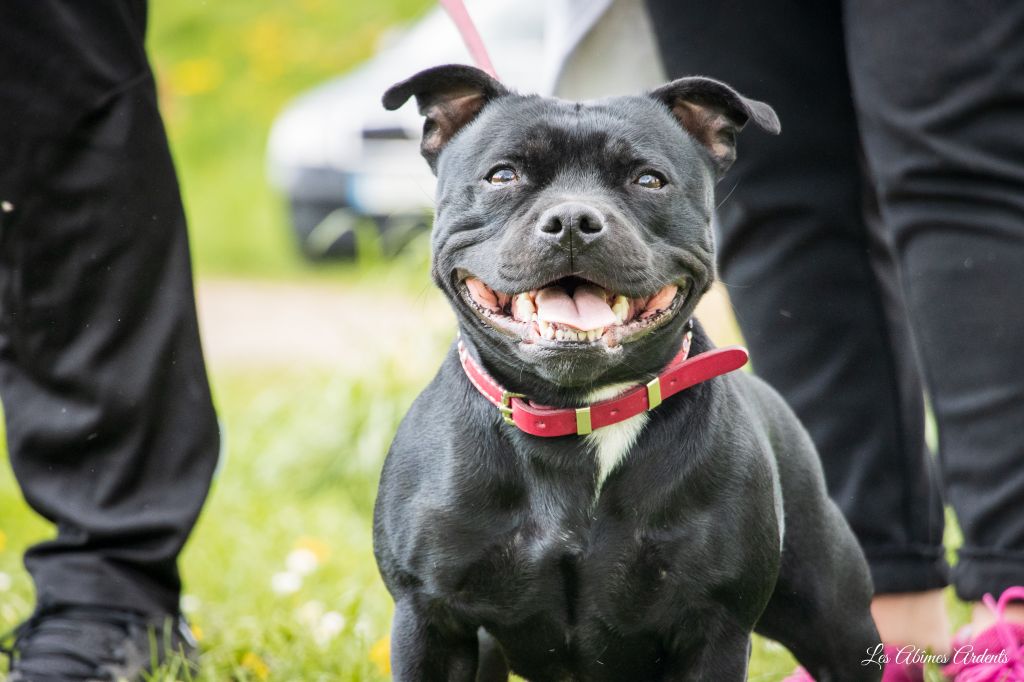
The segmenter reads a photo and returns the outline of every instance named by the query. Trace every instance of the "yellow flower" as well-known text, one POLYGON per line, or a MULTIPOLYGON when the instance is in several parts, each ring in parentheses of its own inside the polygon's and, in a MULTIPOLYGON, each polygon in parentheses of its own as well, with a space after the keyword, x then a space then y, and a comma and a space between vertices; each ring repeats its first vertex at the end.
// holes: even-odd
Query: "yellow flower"
POLYGON ((390 658, 390 636, 389 635, 380 639, 372 645, 369 651, 369 659, 378 669, 382 675, 390 675, 391 671, 390 658))
POLYGON ((291 39, 286 30, 286 26, 279 17, 268 13, 256 19, 244 29, 243 44, 251 69, 256 79, 264 82, 274 80, 282 71, 282 67, 287 57, 286 53, 291 39))
POLYGON ((223 67, 220 62, 208 57, 201 57, 192 59, 187 59, 174 65, 170 70, 169 79, 170 86, 175 93, 186 96, 200 94, 214 90, 222 83, 224 76, 223 67))
POLYGON ((328 545, 322 541, 318 539, 310 537, 300 537, 295 545, 295 549, 304 549, 313 553, 318 561, 322 563, 326 560, 330 553, 330 549, 328 545))
POLYGON ((194 623, 190 623, 190 629, 194 637, 197 642, 201 642, 203 639, 203 632, 201 627, 194 623))
POLYGON ((250 650, 242 657, 241 666, 253 674, 258 679, 263 681, 268 678, 270 670, 268 665, 260 656, 250 650))
POLYGON ((0 552, 4 551, 6 547, 7 536, 4 531, 0 530, 0 552))

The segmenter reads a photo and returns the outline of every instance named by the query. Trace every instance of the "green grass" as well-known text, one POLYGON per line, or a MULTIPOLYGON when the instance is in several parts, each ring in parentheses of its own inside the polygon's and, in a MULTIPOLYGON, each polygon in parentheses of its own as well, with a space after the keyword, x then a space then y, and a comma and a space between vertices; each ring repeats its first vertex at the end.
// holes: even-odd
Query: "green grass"
MULTIPOLYGON (((384 680, 369 656, 369 648, 387 632, 390 602, 377 575, 371 552, 370 514, 381 458, 396 423, 416 389, 384 373, 380 385, 310 370, 268 375, 219 377, 216 383, 228 452, 203 515, 182 559, 190 617, 202 635, 203 655, 201 680, 264 679, 263 665, 273 680, 384 680), (294 594, 277 594, 272 588, 274 574, 285 572, 288 555, 300 547, 318 557, 318 564, 294 594)), ((0 483, 0 504, 7 547, 0 555, 0 571, 14 577, 11 591, 0 595, 0 631, 28 614, 31 607, 31 586, 20 566, 19 555, 25 544, 47 537, 52 531, 27 512, 5 467, 0 483)))

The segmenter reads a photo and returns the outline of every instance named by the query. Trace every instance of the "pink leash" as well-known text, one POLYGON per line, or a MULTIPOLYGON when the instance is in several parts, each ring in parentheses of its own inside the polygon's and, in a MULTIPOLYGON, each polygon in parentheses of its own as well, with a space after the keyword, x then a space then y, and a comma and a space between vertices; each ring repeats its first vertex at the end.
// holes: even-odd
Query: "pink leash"
POLYGON ((463 0, 439 0, 457 28, 477 67, 486 72, 494 78, 499 79, 491 62, 486 48, 481 37, 466 8, 463 0))

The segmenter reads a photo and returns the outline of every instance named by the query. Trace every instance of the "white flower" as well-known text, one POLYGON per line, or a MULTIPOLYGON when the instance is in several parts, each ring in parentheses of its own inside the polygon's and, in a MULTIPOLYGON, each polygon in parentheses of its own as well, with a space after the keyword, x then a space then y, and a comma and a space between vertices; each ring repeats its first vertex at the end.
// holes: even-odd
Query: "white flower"
POLYGON ((189 594, 184 594, 181 596, 180 605, 181 611, 186 614, 196 613, 201 606, 202 602, 197 596, 189 594))
POLYGON ((342 632, 346 624, 346 618, 336 611, 330 611, 322 615, 314 631, 314 637, 318 644, 323 645, 330 641, 342 632))
POLYGON ((289 571, 273 574, 271 581, 272 590, 277 594, 282 595, 292 594, 296 592, 301 588, 302 582, 302 576, 296 573, 289 571))
POLYGON ((365 619, 360 619, 355 625, 353 629, 354 633, 359 637, 367 641, 374 633, 374 629, 371 623, 365 619))
POLYGON ((299 548, 292 551, 286 558, 286 564, 287 570, 302 576, 308 575, 316 569, 319 564, 319 560, 315 553, 309 549, 305 548, 299 548))
POLYGON ((4 592, 10 589, 12 584, 12 580, 10 576, 6 573, 0 571, 0 592, 4 592))
POLYGON ((315 627, 324 612, 324 606, 320 601, 314 600, 310 600, 301 606, 296 612, 297 618, 300 622, 311 628, 315 627))

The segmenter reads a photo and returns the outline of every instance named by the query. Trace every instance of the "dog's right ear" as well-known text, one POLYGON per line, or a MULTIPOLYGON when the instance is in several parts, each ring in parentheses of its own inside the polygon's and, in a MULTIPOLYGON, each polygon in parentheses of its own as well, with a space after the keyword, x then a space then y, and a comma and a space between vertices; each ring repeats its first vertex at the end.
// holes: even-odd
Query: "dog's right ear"
POLYGON ((770 134, 779 134, 781 130, 778 117, 773 109, 765 103, 744 97, 728 85, 712 79, 697 76, 681 78, 652 91, 649 95, 663 102, 686 131, 701 144, 709 155, 719 180, 736 159, 736 137, 749 120, 770 134))
POLYGON ((425 117, 421 149, 421 153, 435 172, 437 159, 442 150, 460 129, 472 121, 489 101, 510 93, 502 84, 480 69, 464 65, 445 65, 424 70, 388 89, 382 99, 385 109, 394 110, 402 106, 410 97, 415 96, 420 113, 425 117))

